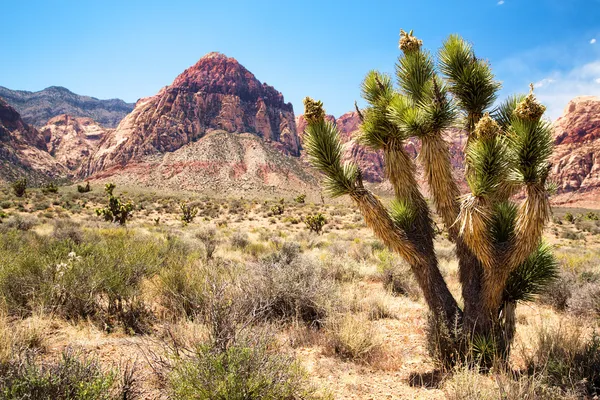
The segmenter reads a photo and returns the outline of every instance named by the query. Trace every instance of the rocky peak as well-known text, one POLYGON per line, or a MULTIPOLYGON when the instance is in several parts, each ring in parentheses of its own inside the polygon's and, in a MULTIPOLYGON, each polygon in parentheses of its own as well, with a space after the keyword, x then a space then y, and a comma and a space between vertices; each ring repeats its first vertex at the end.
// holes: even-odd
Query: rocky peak
POLYGON ((600 138, 600 98, 593 96, 581 96, 573 99, 569 102, 564 111, 562 116, 557 119, 554 125, 555 131, 555 144, 583 143, 600 138))
POLYGON ((270 86, 262 83, 236 60, 219 53, 209 53, 177 77, 170 86, 163 88, 157 95, 138 101, 135 108, 106 139, 93 157, 85 173, 91 174, 116 165, 124 165, 128 162, 149 155, 175 151, 186 144, 200 139, 213 130, 222 130, 232 133, 251 133, 260 137, 282 152, 298 157, 300 149, 292 105, 284 102, 283 95, 270 86))
POLYGON ((50 119, 44 127, 40 128, 40 132, 47 143, 47 147, 50 154, 60 163, 72 171, 76 171, 84 162, 97 148, 100 142, 109 130, 104 128, 90 118, 82 117, 73 117, 69 115, 63 114, 50 119))
POLYGON ((566 107, 562 116, 554 122, 555 147, 551 160, 552 166, 552 179, 558 183, 558 195, 556 200, 561 203, 583 202, 588 201, 596 202, 600 193, 600 98, 591 96, 583 96, 571 100, 566 107))
POLYGON ((57 177, 63 175, 65 171, 50 155, 47 151, 47 147, 44 138, 37 129, 25 123, 18 112, 4 100, 0 98, 0 181, 13 180, 17 178, 26 177, 35 182, 40 182, 48 176, 57 177))

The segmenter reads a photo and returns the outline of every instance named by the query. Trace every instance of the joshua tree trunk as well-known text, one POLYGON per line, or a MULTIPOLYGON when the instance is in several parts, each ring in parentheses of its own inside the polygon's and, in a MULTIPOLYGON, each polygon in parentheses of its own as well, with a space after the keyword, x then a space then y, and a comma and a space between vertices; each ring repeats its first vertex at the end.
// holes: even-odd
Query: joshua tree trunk
POLYGON ((489 348, 500 350, 493 354, 479 354, 480 360, 507 356, 515 331, 515 311, 517 302, 528 300, 555 277, 556 267, 549 247, 541 243, 543 228, 549 216, 546 181, 552 142, 549 125, 540 119, 545 109, 532 95, 511 97, 489 115, 500 85, 494 80, 488 64, 476 58, 470 45, 458 36, 451 36, 440 49, 438 65, 429 53, 421 49, 422 42, 409 33, 401 31, 400 47, 404 54, 399 57, 397 68, 398 89, 394 88, 390 76, 371 71, 363 82, 362 93, 369 106, 363 110, 357 109, 362 122, 358 139, 364 146, 383 151, 387 177, 394 190, 394 199, 389 210, 363 184, 359 168, 354 163, 342 163, 342 148, 336 127, 325 121, 321 102, 305 98, 305 117, 308 123, 305 139, 305 146, 312 164, 325 175, 325 184, 331 196, 347 195, 353 199, 368 225, 383 243, 407 261, 423 293, 434 320, 445 325, 446 331, 452 334, 457 326, 467 340, 493 340, 494 346, 464 347, 465 340, 455 340, 458 351, 482 351, 489 348), (456 248, 464 310, 459 309, 440 272, 434 246, 434 233, 431 212, 416 180, 416 165, 404 148, 404 142, 411 137, 419 138, 422 144, 418 160, 423 167, 435 208, 456 248), (468 133, 465 161, 466 177, 470 192, 462 196, 453 173, 449 148, 442 136, 445 130, 456 126, 460 115, 464 116, 462 128, 468 133), (519 208, 511 199, 521 188, 527 196, 519 208), (439 78, 436 68, 445 77, 439 78))

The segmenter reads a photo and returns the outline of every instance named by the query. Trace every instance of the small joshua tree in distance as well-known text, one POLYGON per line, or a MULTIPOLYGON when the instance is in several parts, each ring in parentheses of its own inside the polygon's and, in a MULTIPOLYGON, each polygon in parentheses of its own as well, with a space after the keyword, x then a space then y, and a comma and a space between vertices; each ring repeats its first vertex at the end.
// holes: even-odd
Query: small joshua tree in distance
POLYGON ((120 224, 121 225, 125 225, 127 220, 131 218, 133 212, 134 206, 129 200, 127 203, 122 202, 118 197, 113 194, 116 185, 112 183, 108 183, 105 187, 105 191, 109 197, 109 202, 107 206, 100 209, 96 209, 96 214, 103 217, 107 221, 120 224))

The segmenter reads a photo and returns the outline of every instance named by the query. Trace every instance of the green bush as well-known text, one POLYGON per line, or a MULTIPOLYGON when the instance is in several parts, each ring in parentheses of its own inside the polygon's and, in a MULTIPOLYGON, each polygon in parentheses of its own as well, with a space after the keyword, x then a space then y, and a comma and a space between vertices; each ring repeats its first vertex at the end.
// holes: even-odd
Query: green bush
POLYGON ((581 393, 582 397, 592 397, 600 394, 600 337, 595 332, 591 338, 586 338, 579 329, 572 329, 572 327, 565 329, 552 330, 542 327, 537 331, 537 342, 533 352, 526 357, 528 372, 532 374, 542 372, 548 384, 561 387, 566 390, 573 390, 581 393))
POLYGON ((87 181, 85 186, 79 185, 77 185, 77 189, 79 193, 86 193, 91 191, 91 188, 89 182, 88 183, 87 181))
POLYGON ((11 185, 14 193, 17 197, 22 197, 25 195, 27 187, 27 180, 26 178, 23 178, 13 181, 11 185))
POLYGON ((165 261, 164 244, 153 239, 137 236, 122 229, 114 229, 88 235, 82 243, 78 244, 68 237, 62 240, 40 236, 32 232, 10 231, 0 237, 0 303, 4 303, 9 314, 28 315, 41 307, 46 311, 73 320, 89 318, 105 329, 110 330, 119 325, 131 332, 147 332, 150 314, 140 297, 142 280, 154 276, 165 261))
POLYGON ((70 349, 62 354, 61 360, 50 362, 41 362, 31 355, 0 363, 0 395, 2 399, 11 400, 31 399, 40 400, 106 400, 133 399, 132 388, 120 384, 115 371, 104 372, 97 361, 79 355, 70 349))
POLYGON ((58 191, 58 186, 53 182, 49 182, 49 183, 43 186, 42 187, 42 192, 46 194, 51 193, 57 193, 58 191))
POLYGON ((242 343, 235 343, 224 351, 217 351, 209 346, 199 346, 189 358, 176 358, 168 382, 172 398, 183 400, 260 400, 316 399, 315 390, 309 382, 305 373, 293 358, 271 349, 269 345, 264 343, 242 343))
POLYGON ((307 194, 301 194, 294 199, 296 203, 303 204, 305 203, 306 195, 307 194))
POLYGON ((284 212, 284 205, 282 204, 276 204, 271 207, 270 210, 273 215, 282 215, 284 212))
POLYGON ((307 215, 304 219, 305 222, 311 232, 314 232, 319 235, 322 231, 322 229, 327 222, 324 216, 320 213, 316 213, 316 214, 307 215))

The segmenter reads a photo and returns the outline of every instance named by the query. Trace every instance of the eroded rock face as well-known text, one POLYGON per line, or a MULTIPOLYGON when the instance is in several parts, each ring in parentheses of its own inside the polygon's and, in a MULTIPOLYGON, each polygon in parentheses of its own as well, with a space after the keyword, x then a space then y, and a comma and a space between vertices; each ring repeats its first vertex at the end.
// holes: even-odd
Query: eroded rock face
POLYGON ((79 118, 66 115, 60 115, 49 120, 46 125, 40 128, 40 132, 46 143, 48 152, 56 159, 56 161, 75 173, 77 173, 79 169, 98 147, 101 141, 107 133, 113 131, 104 128, 90 118, 81 117, 79 118))
POLYGON ((585 96, 572 99, 565 109, 563 115, 554 124, 555 146, 554 152, 551 158, 552 164, 551 177, 558 185, 558 202, 570 202, 591 199, 600 200, 600 98, 591 96, 585 96))
POLYGON ((91 174, 116 165, 124 165, 128 162, 149 155, 174 151, 186 144, 198 140, 211 130, 222 130, 233 133, 252 132, 286 154, 298 156, 300 148, 292 105, 284 102, 283 95, 270 86, 260 82, 245 68, 234 59, 218 53, 209 53, 177 77, 171 85, 162 89, 156 96, 139 100, 132 113, 123 119, 115 131, 107 136, 82 173, 91 174))
POLYGON ((47 177, 55 178, 67 175, 64 167, 57 163, 47 151, 46 142, 38 130, 24 122, 17 111, 0 97, 0 180, 7 181, 25 177, 31 181, 40 182, 47 177))

